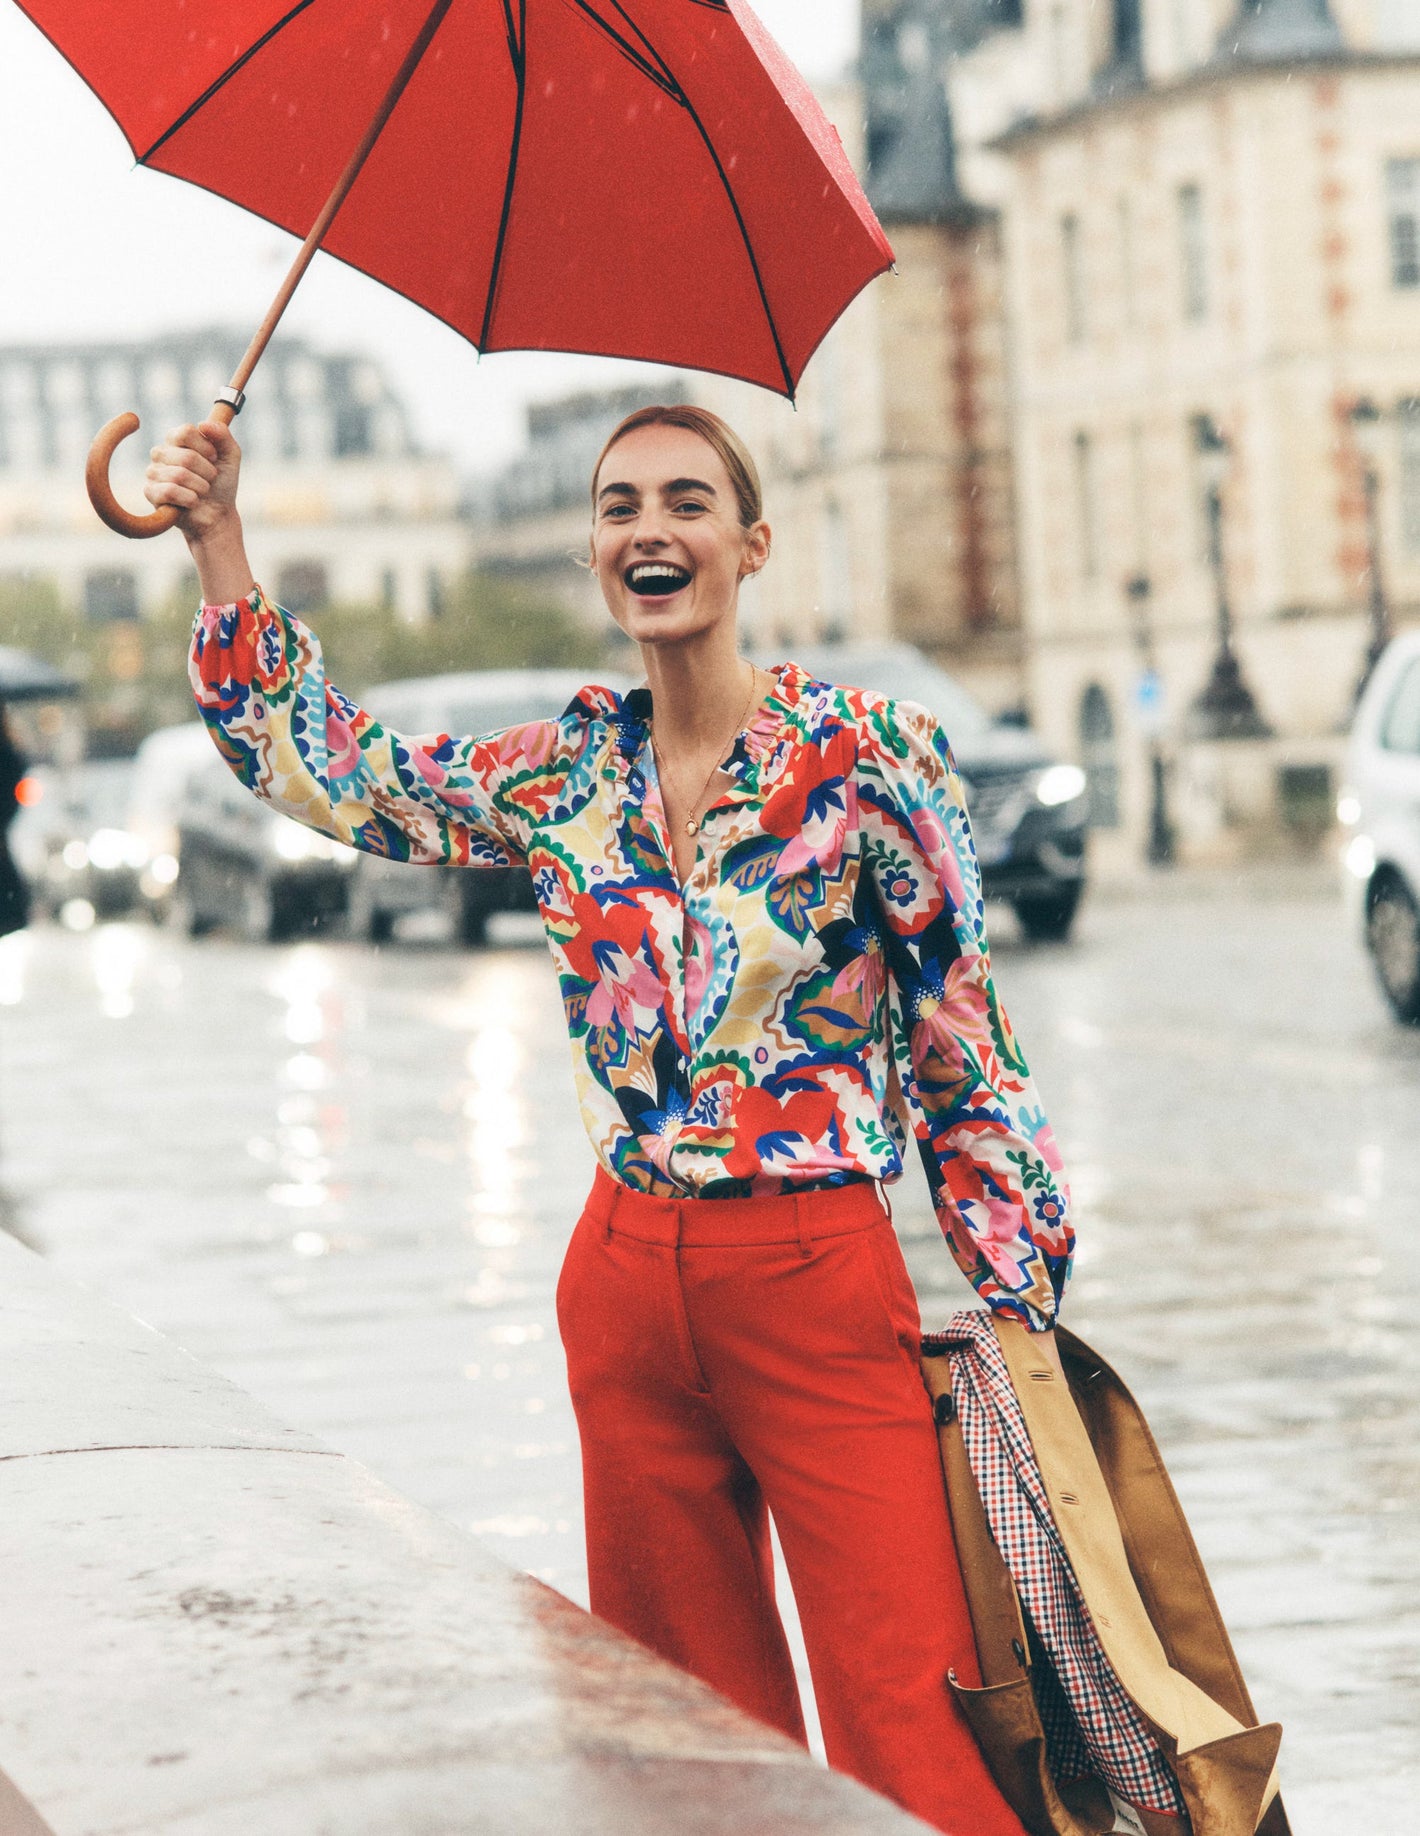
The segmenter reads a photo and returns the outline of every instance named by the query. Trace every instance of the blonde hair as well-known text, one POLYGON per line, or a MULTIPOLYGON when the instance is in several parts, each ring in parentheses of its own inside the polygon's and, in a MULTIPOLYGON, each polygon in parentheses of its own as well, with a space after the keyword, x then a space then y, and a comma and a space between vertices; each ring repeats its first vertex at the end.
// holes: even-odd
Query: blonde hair
POLYGON ((645 426, 668 426, 684 429, 704 438, 724 463, 735 495, 741 527, 747 530, 763 518, 762 488, 757 466, 742 438, 718 415, 712 411, 691 405, 651 405, 638 410, 625 417, 612 432, 599 455, 591 477, 591 492, 594 512, 599 474, 608 454, 621 439, 645 426))

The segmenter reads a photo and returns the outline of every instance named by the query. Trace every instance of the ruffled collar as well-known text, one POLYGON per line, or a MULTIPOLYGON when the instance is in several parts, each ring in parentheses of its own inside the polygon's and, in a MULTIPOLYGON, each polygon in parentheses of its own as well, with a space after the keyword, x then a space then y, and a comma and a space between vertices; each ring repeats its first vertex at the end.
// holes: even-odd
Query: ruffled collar
MULTIPOLYGON (((723 770, 739 780, 755 769, 778 747, 792 721, 794 707, 811 679, 804 667, 789 661, 770 666, 773 683, 736 739, 723 770)), ((643 684, 623 694, 597 685, 582 689, 567 714, 610 720, 617 728, 617 750, 627 762, 633 761, 642 749, 653 714, 652 691, 643 684)))

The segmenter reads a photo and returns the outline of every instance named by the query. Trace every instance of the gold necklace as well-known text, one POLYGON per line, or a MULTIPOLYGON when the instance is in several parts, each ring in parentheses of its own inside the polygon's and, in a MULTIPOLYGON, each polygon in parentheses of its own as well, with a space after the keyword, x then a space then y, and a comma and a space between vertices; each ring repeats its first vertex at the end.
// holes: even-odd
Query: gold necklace
MULTIPOLYGON (((759 672, 757 666, 751 664, 751 684, 749 696, 735 727, 716 755, 716 762, 712 766, 691 806, 692 811, 698 811, 711 781, 719 769, 731 742, 743 728, 755 698, 759 672)), ((660 777, 665 782, 671 781, 656 741, 652 722, 650 733, 652 748, 660 777)), ((700 815, 693 814, 684 822, 687 835, 695 836, 700 833, 700 815)))

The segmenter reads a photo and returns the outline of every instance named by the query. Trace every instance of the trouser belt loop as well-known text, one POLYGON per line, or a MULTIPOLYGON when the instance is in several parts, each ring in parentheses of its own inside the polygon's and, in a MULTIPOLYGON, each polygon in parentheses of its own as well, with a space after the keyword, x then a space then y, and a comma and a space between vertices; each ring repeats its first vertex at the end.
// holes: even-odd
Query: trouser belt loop
POLYGON ((603 1229, 604 1241, 610 1243, 613 1237, 613 1224, 620 1197, 621 1187, 618 1181, 613 1186, 608 1198, 603 1229))
POLYGON ((795 1192, 793 1198, 795 1220, 801 1256, 806 1260, 811 1259, 814 1253, 814 1246, 811 1234, 809 1213, 810 1201, 806 1195, 795 1192))
POLYGON ((889 1192, 885 1183, 879 1181, 877 1189, 889 1223, 893 1222, 893 1214, 889 1192))

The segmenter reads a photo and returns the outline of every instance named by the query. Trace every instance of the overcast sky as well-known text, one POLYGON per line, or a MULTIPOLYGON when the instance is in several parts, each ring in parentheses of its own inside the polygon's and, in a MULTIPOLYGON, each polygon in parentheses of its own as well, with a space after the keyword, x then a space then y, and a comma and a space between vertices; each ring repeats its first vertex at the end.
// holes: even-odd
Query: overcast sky
MULTIPOLYGON (((98 101, 9 0, 0 0, 0 343, 142 334, 172 326, 223 322, 254 329, 294 252, 295 242, 228 204, 161 174, 135 169, 122 137, 98 101)), ((328 346, 368 348, 387 365, 413 410, 421 437, 477 467, 499 462, 518 445, 524 401, 632 374, 627 366, 552 355, 503 354, 477 362, 469 345, 416 308, 327 258, 317 257, 283 324, 328 346)), ((811 81, 840 73, 853 54, 858 0, 758 0, 759 15, 811 81)))

